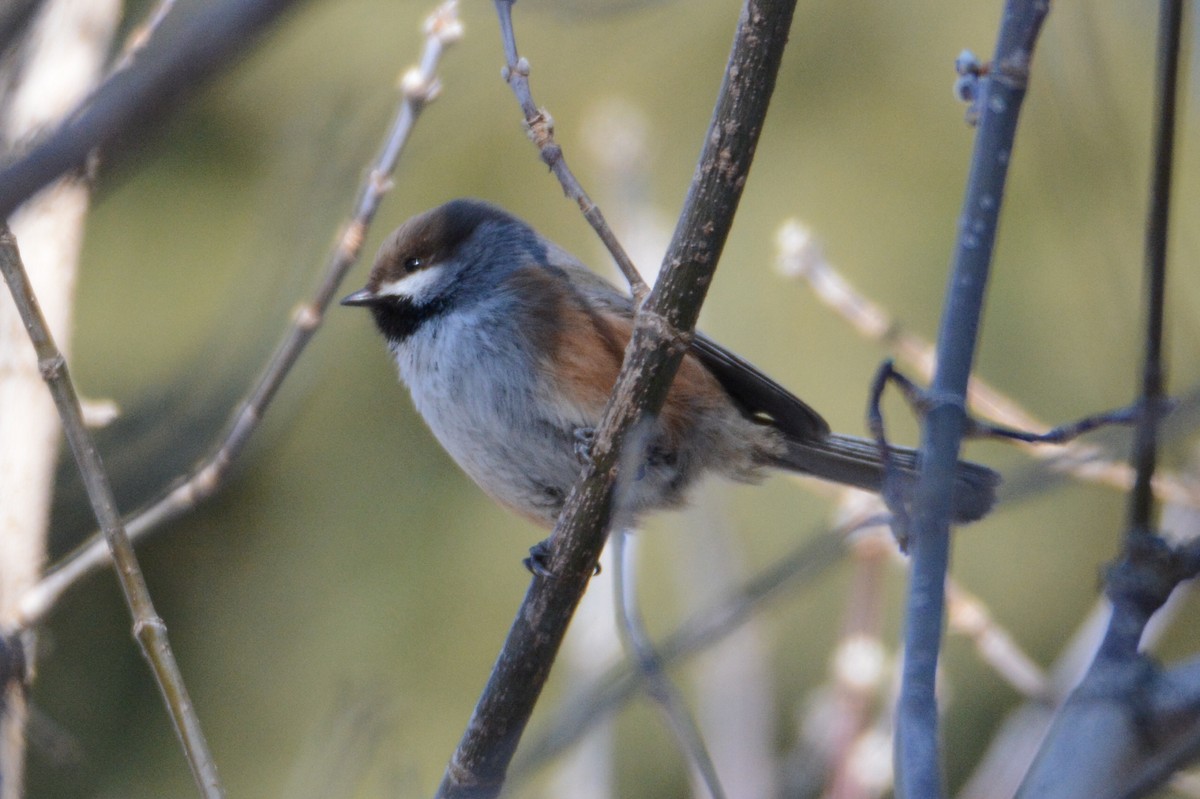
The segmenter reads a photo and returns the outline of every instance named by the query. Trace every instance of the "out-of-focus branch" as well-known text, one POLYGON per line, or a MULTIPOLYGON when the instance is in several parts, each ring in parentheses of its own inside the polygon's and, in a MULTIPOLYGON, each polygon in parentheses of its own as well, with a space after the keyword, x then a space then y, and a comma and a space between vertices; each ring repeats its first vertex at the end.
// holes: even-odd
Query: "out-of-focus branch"
MULTIPOLYGON (((282 383, 320 325, 343 277, 357 261, 368 229, 383 198, 391 187, 390 178, 416 121, 424 107, 436 97, 441 87, 435 73, 446 48, 461 37, 462 27, 458 19, 456 0, 447 0, 425 22, 426 41, 419 65, 406 72, 401 81, 402 98, 379 152, 359 190, 350 220, 345 224, 328 259, 320 285, 312 298, 294 311, 292 323, 249 394, 234 413, 223 436, 210 455, 163 497, 126 520, 130 538, 139 540, 197 505, 217 490, 229 468, 242 451, 282 383)), ((106 548, 98 537, 93 537, 42 578, 21 600, 19 622, 30 627, 41 621, 66 590, 84 577, 109 562, 106 548)))
POLYGON ((935 682, 941 640, 945 582, 950 550, 949 525, 953 480, 966 421, 966 395, 1005 184, 1021 105, 1025 94, 1034 46, 1049 8, 1048 0, 1009 0, 1005 4, 993 62, 987 77, 979 83, 978 127, 939 335, 930 406, 922 428, 922 465, 913 516, 910 581, 905 613, 905 646, 903 676, 897 718, 896 753, 898 795, 933 799, 943 795, 935 682))
POLYGON ((439 797, 491 797, 500 792, 511 759, 548 674, 575 607, 592 574, 606 539, 621 445, 640 420, 661 407, 686 348, 738 206, 764 120, 793 15, 795 0, 747 0, 740 15, 729 61, 698 165, 658 282, 638 312, 622 369, 598 428, 587 467, 568 498, 556 527, 547 565, 553 577, 535 576, 458 749, 451 758, 438 793, 439 797))
POLYGON ((605 219, 600 209, 591 199, 567 165, 561 147, 554 138, 554 121, 547 110, 536 105, 529 86, 530 63, 518 53, 512 21, 512 7, 516 0, 495 0, 506 58, 503 76, 512 89, 524 113, 527 133, 537 147, 543 160, 559 180, 566 195, 577 202, 584 215, 613 257, 639 304, 645 297, 649 289, 622 245, 605 219))
POLYGON ((78 111, 21 159, 0 170, 0 218, 6 218, 20 203, 61 174, 83 166, 92 151, 112 141, 118 134, 135 128, 141 131, 177 97, 197 88, 199 84, 224 66, 295 0, 223 0, 199 11, 169 37, 155 37, 128 69, 120 71, 100 87, 78 111))
POLYGON ((616 530, 612 539, 614 576, 618 625, 624 647, 636 670, 641 673, 647 695, 659 706, 681 752, 691 767, 692 772, 705 786, 710 799, 724 799, 726 794, 717 775, 714 763, 696 723, 680 691, 674 686, 666 672, 660 655, 656 650, 642 619, 637 598, 635 567, 636 559, 631 530, 616 530))
POLYGON ((6 226, 0 233, 0 268, 37 353, 39 367, 57 406, 67 440, 74 455, 91 504, 117 566, 117 576, 134 621, 133 631, 151 667, 201 793, 208 798, 224 796, 212 758, 167 638, 166 626, 156 612, 116 506, 104 467, 94 443, 84 424, 78 398, 68 372, 66 360, 54 342, 20 260, 15 241, 6 226))
POLYGON ((887 659, 885 648, 881 639, 884 607, 883 576, 889 550, 895 551, 894 545, 878 536, 864 536, 853 546, 852 567, 847 605, 841 625, 841 633, 829 665, 830 674, 827 704, 822 702, 822 713, 828 712, 828 728, 824 736, 828 766, 823 799, 862 799, 873 794, 867 789, 856 753, 864 735, 869 733, 873 709, 881 692, 887 659))
POLYGON ((1089 670, 1060 713, 1018 795, 1080 797, 1113 793, 1130 796, 1159 784, 1197 748, 1196 728, 1200 727, 1200 671, 1193 663, 1166 672, 1140 650, 1147 623, 1180 583, 1200 573, 1200 540, 1176 547, 1155 532, 1155 500, 1151 486, 1157 459, 1158 426, 1164 392, 1162 355, 1168 235, 1183 5, 1182 0, 1161 0, 1159 17, 1152 172, 1145 252, 1145 352, 1141 371, 1140 414, 1132 457, 1137 474, 1131 495, 1123 551, 1106 575, 1106 594, 1113 607, 1104 639, 1089 670))
POLYGON ((120 55, 112 68, 113 72, 121 71, 129 67, 137 56, 145 47, 159 27, 170 13, 175 4, 175 0, 159 0, 142 21, 133 28, 126 37, 120 55))

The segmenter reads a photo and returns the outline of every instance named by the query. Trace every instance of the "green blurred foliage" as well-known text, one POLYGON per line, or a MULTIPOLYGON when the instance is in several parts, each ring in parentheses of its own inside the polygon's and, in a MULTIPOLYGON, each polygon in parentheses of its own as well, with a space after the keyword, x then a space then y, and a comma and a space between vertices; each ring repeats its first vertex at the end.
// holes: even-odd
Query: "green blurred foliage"
MULTIPOLYGON (((527 582, 519 558, 541 534, 496 508, 457 471, 416 417, 370 322, 361 312, 334 308, 221 496, 141 549, 145 570, 232 796, 281 796, 352 691, 370 689, 392 721, 355 796, 429 795, 458 739, 527 582)), ((233 68, 100 174, 80 279, 73 367, 87 395, 115 398, 148 429, 134 458, 117 428, 103 444, 128 506, 145 500, 202 451, 279 337, 293 305, 309 292, 396 99, 396 76, 417 57, 425 3, 346 0, 303 5, 233 68)), ((754 170, 702 322, 707 330, 802 394, 843 431, 862 432, 866 382, 884 354, 772 268, 775 230, 786 217, 801 217, 849 279, 919 333, 934 333, 973 134, 951 92, 953 59, 963 47, 989 53, 1001 3, 851 4, 818 0, 801 5, 754 170)), ((1061 421, 1129 401, 1138 357, 1141 225, 1145 200, 1154 20, 1149 6, 1109 2, 1055 6, 1042 41, 1012 168, 978 370, 1044 418, 1061 421)), ((618 97, 645 115, 648 197, 669 221, 682 201, 719 81, 738 9, 732 2, 569 4, 530 0, 516 6, 519 43, 532 64, 534 96, 553 113, 569 161, 600 203, 613 200, 609 176, 584 143, 601 102, 618 97)), ((29 796, 188 796, 193 789, 110 575, 98 575, 70 595, 47 625, 34 697, 49 741, 77 745, 79 759, 34 746, 29 796)), ((421 120, 367 245, 367 253, 406 216, 460 194, 504 204, 598 268, 609 268, 593 235, 526 142, 516 105, 498 73, 503 59, 490 3, 468 2, 462 10, 468 36, 445 59, 442 95, 421 120)), ((1113 554, 1123 518, 1122 498, 1105 488, 1062 487, 1035 497, 1019 497, 957 539, 954 572, 1041 663, 1047 663, 1097 595, 1099 568, 1113 554)), ((845 569, 764 609, 776 669, 781 752, 795 742, 792 720, 824 673, 846 597, 845 569)), ((1170 379, 1180 391, 1200 381, 1195 220, 1199 208, 1195 113, 1182 116, 1170 296, 1170 379)), ((782 479, 722 493, 746 575, 770 564, 820 525, 828 503, 782 479)), ((1016 694, 981 665, 965 642, 948 644, 947 770, 953 782, 963 780, 1016 694)), ((655 714, 639 703, 621 719, 620 796, 685 796, 685 770, 655 714)), ((679 516, 652 523, 643 580, 652 629, 664 633, 687 612, 668 575, 674 547, 688 546, 679 516)), ((971 454, 1017 476, 1027 461, 1004 446, 972 445, 971 454)), ((887 586, 889 635, 898 629, 903 577, 897 572, 887 586)), ((1179 655, 1194 649, 1196 629, 1183 620, 1164 648, 1179 655)), ((86 531, 65 509, 54 534, 60 550, 86 531)), ((914 440, 902 406, 887 405, 896 436, 914 440)), ((1169 441, 1168 461, 1184 461, 1191 435, 1169 441)), ((347 292, 365 279, 366 262, 349 277, 347 292)))

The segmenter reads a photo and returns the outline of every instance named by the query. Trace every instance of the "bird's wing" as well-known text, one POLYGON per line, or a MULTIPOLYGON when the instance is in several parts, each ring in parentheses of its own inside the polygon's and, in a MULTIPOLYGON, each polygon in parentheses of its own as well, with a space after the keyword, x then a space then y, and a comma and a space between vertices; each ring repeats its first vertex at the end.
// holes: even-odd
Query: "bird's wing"
MULTIPOLYGON (((831 432, 828 423, 812 408, 750 363, 697 331, 693 340, 690 353, 707 369, 747 416, 764 416, 787 437, 799 441, 809 441, 827 436, 831 432)), ((630 319, 633 313, 632 301, 605 280, 589 270, 568 253, 560 250, 552 253, 551 262, 566 272, 571 282, 592 301, 615 315, 630 319)))
POLYGON ((791 439, 803 441, 826 437, 830 432, 829 425, 819 413, 747 361, 697 331, 690 350, 714 376, 725 390, 748 416, 767 416, 774 426, 791 439))

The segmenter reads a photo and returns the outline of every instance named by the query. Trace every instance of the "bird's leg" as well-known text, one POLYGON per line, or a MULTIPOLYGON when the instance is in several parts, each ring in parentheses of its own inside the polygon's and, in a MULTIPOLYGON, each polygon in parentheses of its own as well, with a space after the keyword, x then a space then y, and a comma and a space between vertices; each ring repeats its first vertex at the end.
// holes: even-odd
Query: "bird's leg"
POLYGON ((889 381, 895 383, 911 406, 922 416, 929 406, 919 388, 910 380, 896 369, 892 360, 888 359, 883 362, 872 380, 868 410, 868 426, 876 443, 883 470, 883 477, 880 495, 892 516, 892 530, 901 551, 907 553, 910 527, 902 486, 886 434, 881 406, 881 397, 889 381))
POLYGON ((529 549, 529 555, 521 561, 525 567, 533 576, 547 578, 555 577, 549 566, 550 552, 552 536, 538 542, 529 549))
MULTIPOLYGON (((1136 423, 1144 410, 1140 402, 1130 406, 1098 413, 1053 428, 1043 433, 1035 433, 983 421, 967 414, 964 438, 996 438, 1034 444, 1063 444, 1101 427, 1112 425, 1131 425, 1136 423)), ((895 368, 890 358, 882 364, 873 381, 868 419, 877 441, 881 441, 883 418, 878 404, 885 386, 889 381, 895 384, 918 417, 924 417, 932 404, 928 394, 895 368)), ((1166 397, 1155 410, 1162 417, 1171 413, 1178 405, 1178 400, 1166 397)))
MULTIPOLYGON (((556 576, 549 566, 553 534, 530 547, 528 556, 522 560, 523 566, 534 576, 550 579, 556 576)), ((602 570, 598 562, 593 569, 593 577, 598 576, 602 570)))

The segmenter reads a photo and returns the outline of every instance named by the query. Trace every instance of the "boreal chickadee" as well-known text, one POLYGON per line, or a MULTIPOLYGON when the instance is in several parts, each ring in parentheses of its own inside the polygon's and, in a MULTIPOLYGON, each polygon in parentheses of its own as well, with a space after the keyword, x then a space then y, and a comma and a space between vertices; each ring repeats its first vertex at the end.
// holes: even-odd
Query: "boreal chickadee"
MULTIPOLYGON (((402 224, 382 245, 365 288, 342 299, 342 305, 369 307, 418 409, 439 442, 467 474, 492 498, 541 526, 552 527, 581 468, 577 452, 580 438, 596 427, 615 381, 632 329, 633 301, 522 221, 491 204, 460 198, 419 215, 402 224)), ((641 512, 681 505, 688 487, 710 471, 740 481, 754 480, 769 466, 875 492, 881 489, 884 469, 874 441, 832 433, 822 416, 743 359, 698 332, 644 443, 644 462, 622 484, 615 516, 619 524, 632 523, 641 512)), ((952 505, 956 522, 974 521, 990 511, 999 475, 980 465, 959 463, 952 505)), ((894 446, 890 453, 902 490, 912 487, 917 465, 915 450, 894 446)))

